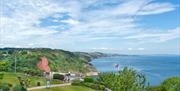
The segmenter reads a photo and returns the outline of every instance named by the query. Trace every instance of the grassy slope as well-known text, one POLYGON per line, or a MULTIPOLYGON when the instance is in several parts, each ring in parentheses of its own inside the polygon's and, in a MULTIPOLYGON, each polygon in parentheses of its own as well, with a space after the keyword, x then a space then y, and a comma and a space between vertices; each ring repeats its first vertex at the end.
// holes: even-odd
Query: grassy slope
MULTIPOLYGON (((0 79, 0 83, 9 83, 13 85, 14 86, 18 84, 19 84, 19 82, 17 78, 19 76, 23 77, 22 76, 24 75, 20 73, 14 74, 16 73, 4 73, 3 79, 0 79)), ((45 79, 43 77, 31 76, 32 77, 27 77, 29 78, 31 82, 30 83, 30 87, 37 86, 37 82, 40 82, 42 84, 40 85, 45 85, 45 79)), ((58 81, 54 80, 53 79, 52 84, 60 84, 63 82, 60 81, 56 82, 58 81)))
POLYGON ((66 86, 64 87, 59 87, 47 89, 35 90, 32 91, 96 91, 98 90, 94 90, 90 88, 79 86, 66 86))
MULTIPOLYGON (((65 87, 53 88, 46 90, 48 89, 36 90, 32 90, 35 91, 97 91, 90 88, 79 86, 67 86, 65 87)), ((4 73, 3 79, 0 79, 0 83, 9 83, 13 85, 13 87, 18 84, 19 84, 19 82, 17 78, 17 76, 22 75, 20 76, 24 75, 20 73, 14 74, 16 73, 4 73)), ((32 76, 34 77, 29 77, 30 80, 31 78, 31 83, 30 84, 31 86, 30 87, 36 86, 37 82, 40 81, 41 83, 41 85, 45 85, 45 79, 41 77, 32 76)), ((55 83, 54 80, 53 83, 55 83)))
POLYGON ((0 83, 11 83, 13 86, 19 83, 18 78, 17 80, 17 75, 13 73, 5 73, 3 77, 3 79, 0 79, 0 83))
POLYGON ((41 48, 31 49, 23 49, 25 48, 18 49, 10 48, 8 49, 0 49, 0 61, 2 60, 9 61, 11 66, 11 70, 14 70, 13 65, 14 67, 14 63, 15 57, 16 55, 17 63, 17 71, 22 72, 33 72, 37 73, 38 71, 37 67, 36 66, 39 61, 39 58, 43 56, 46 56, 48 59, 50 67, 53 70, 51 71, 69 72, 79 72, 84 73, 94 71, 96 71, 94 67, 88 63, 90 58, 89 57, 91 56, 84 55, 77 53, 75 53, 67 51, 56 49, 41 48))

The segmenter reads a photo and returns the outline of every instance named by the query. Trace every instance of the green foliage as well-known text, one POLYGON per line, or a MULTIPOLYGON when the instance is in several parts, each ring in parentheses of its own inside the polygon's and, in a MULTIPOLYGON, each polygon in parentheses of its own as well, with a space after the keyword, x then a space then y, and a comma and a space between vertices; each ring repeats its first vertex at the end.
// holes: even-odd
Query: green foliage
POLYGON ((17 86, 13 87, 13 91, 26 91, 28 90, 24 87, 20 85, 15 85, 17 86))
POLYGON ((75 81, 74 79, 71 85, 78 86, 82 86, 83 84, 79 79, 75 79, 75 81))
POLYGON ((51 81, 51 84, 63 84, 63 81, 54 79, 51 81))
POLYGON ((4 73, 0 73, 0 79, 3 79, 4 73))
POLYGON ((44 88, 44 89, 31 90, 34 91, 98 91, 96 90, 82 86, 65 86, 63 87, 53 87, 49 89, 44 88))
POLYGON ((27 87, 29 87, 30 83, 30 79, 26 77, 18 77, 18 78, 20 85, 26 88, 27 87))
POLYGON ((64 75, 56 74, 54 74, 53 77, 53 79, 64 80, 64 75))
POLYGON ((104 90, 105 86, 100 84, 96 83, 95 82, 92 78, 93 77, 88 77, 90 76, 86 77, 85 76, 84 81, 81 81, 77 79, 72 82, 72 85, 77 86, 85 86, 93 89, 100 90, 104 90), (86 78, 86 82, 85 80, 86 78))
POLYGON ((20 85, 16 85, 13 89, 15 91, 27 91, 27 89, 25 88, 29 87, 30 83, 30 79, 24 76, 20 77, 21 76, 17 77, 19 81, 20 85))
POLYGON ((180 91, 180 77, 173 77, 169 78, 164 81, 163 82, 161 85, 161 91, 180 91))
POLYGON ((84 82, 88 82, 93 83, 94 81, 92 77, 90 76, 88 76, 84 78, 84 82))
POLYGON ((110 72, 102 73, 99 75, 99 79, 100 83, 113 90, 114 91, 144 91, 145 89, 145 82, 146 80, 144 75, 139 73, 132 69, 130 69, 126 67, 121 71, 120 71, 117 73, 110 72))
POLYGON ((104 85, 96 84, 97 83, 84 82, 83 85, 90 88, 98 90, 104 90, 105 88, 105 86, 104 85))
POLYGON ((10 88, 12 85, 8 83, 1 83, 0 86, 0 91, 10 91, 10 88))
POLYGON ((0 60, 0 71, 8 71, 8 70, 10 66, 10 65, 9 61, 4 61, 0 60))
POLYGON ((167 79, 162 82, 160 86, 151 86, 147 88, 147 91, 180 91, 180 77, 171 77, 167 79))
POLYGON ((150 86, 149 88, 148 86, 146 90, 149 91, 161 91, 161 87, 159 86, 150 86))
MULTIPOLYGON (((16 59, 17 67, 17 72, 23 72, 32 75, 41 75, 41 71, 37 68, 37 63, 38 63, 40 59, 39 58, 43 56, 45 56, 48 58, 49 64, 50 67, 52 71, 71 72, 77 72, 84 73, 92 71, 95 71, 95 68, 91 66, 88 62, 91 56, 83 55, 83 53, 79 54, 80 53, 75 53, 67 51, 56 49, 40 48, 31 49, 21 48, 2 48, 4 49, 0 49, 0 54, 2 54, 0 58, 0 60, 7 60, 7 63, 8 61, 10 65, 9 69, 11 69, 8 71, 14 71, 15 59, 16 59)), ((7 71, 7 66, 3 67, 0 67, 0 71, 2 70, 7 71)))

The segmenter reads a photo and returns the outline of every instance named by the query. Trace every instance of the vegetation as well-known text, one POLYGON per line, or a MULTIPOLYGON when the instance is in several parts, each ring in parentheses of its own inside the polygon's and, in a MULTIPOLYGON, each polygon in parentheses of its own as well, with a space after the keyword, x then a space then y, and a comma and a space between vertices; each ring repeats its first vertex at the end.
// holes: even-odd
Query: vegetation
POLYGON ((104 87, 106 86, 102 85, 91 77, 87 76, 89 77, 85 77, 84 81, 81 81, 77 79, 72 82, 72 85, 75 86, 83 86, 94 89, 102 91, 106 88, 104 87))
POLYGON ((122 71, 116 72, 118 73, 110 72, 100 73, 97 79, 93 79, 92 77, 86 77, 85 76, 84 81, 80 81, 76 80, 71 84, 74 85, 80 85, 88 87, 99 90, 104 90, 105 88, 105 87, 110 89, 114 91, 145 91, 146 89, 146 85, 145 87, 146 80, 144 75, 135 71, 135 70, 127 68, 126 66, 122 71))
POLYGON ((161 89, 164 91, 180 91, 180 77, 174 77, 170 78, 164 81, 161 85, 161 89))
POLYGON ((163 81, 160 86, 152 86, 147 88, 147 91, 180 91, 180 77, 172 77, 170 78, 169 78, 163 81))
POLYGON ((135 70, 125 67, 122 71, 116 72, 118 73, 110 72, 100 73, 97 79, 92 79, 94 78, 90 77, 89 76, 84 78, 84 81, 77 80, 79 79, 73 81, 72 85, 79 86, 85 86, 93 89, 100 90, 105 90, 103 89, 108 88, 112 90, 113 91, 180 91, 180 77, 172 77, 167 79, 158 86, 148 86, 147 87, 146 82, 147 84, 146 79, 144 75, 135 71, 135 70))
POLYGON ((81 86, 66 86, 64 87, 59 87, 47 89, 35 90, 31 90, 34 91, 98 91, 87 87, 81 86))
POLYGON ((84 78, 84 82, 86 82, 93 83, 94 81, 92 77, 88 76, 84 78))
POLYGON ((9 61, 0 61, 0 71, 8 71, 10 66, 10 65, 9 61))
POLYGON ((13 87, 13 91, 27 91, 27 90, 24 86, 20 85, 15 85, 17 86, 13 87))
MULTIPOLYGON (((3 79, 0 79, 0 84, 7 83, 7 84, 11 84, 11 88, 12 87, 19 85, 25 85, 25 87, 33 87, 39 85, 37 84, 39 81, 40 85, 45 85, 45 78, 36 76, 28 76, 21 73, 13 73, 3 72, 5 73, 0 73, 1 74, 5 75, 3 77, 3 79)), ((62 84, 63 82, 59 80, 55 80, 53 79, 51 83, 54 84, 62 84)))
POLYGON ((120 71, 117 73, 111 72, 101 73, 99 76, 99 82, 102 82, 100 83, 111 89, 114 91, 144 91, 146 86, 145 87, 146 80, 144 75, 135 71, 135 70, 127 68, 126 66, 122 71, 120 71))
MULTIPOLYGON (((42 48, 32 49, 26 49, 2 48, 4 49, 0 49, 0 90, 7 91, 26 91, 27 86, 28 87, 32 87, 41 85, 45 85, 45 78, 42 77, 42 73, 36 66, 39 61, 40 56, 45 56, 48 58, 50 67, 53 71, 69 72, 69 71, 73 72, 84 73, 92 71, 96 71, 94 67, 90 64, 88 63, 92 58, 96 58, 104 56, 108 56, 101 53, 92 53, 74 52, 70 52, 61 50, 53 49, 42 48), (17 70, 16 68, 17 73, 13 73, 15 69, 14 65, 16 60, 17 70)), ((100 73, 96 80, 94 78, 89 76, 84 78, 84 81, 76 80, 74 80, 72 84, 74 86, 69 86, 57 88, 52 88, 48 90, 49 91, 95 91, 99 90, 101 91, 107 88, 111 89, 113 91, 180 91, 180 77, 175 77, 169 78, 167 79, 158 86, 149 86, 151 87, 146 86, 146 79, 144 75, 132 69, 125 67, 124 69, 118 72, 110 72, 100 73)), ((65 77, 56 73, 53 77, 52 84, 60 84, 64 82, 60 81, 65 77)), ((48 89, 44 89, 40 90, 36 90, 39 91, 47 91, 47 90, 48 89)))
POLYGON ((15 63, 16 61, 17 72, 22 72, 33 75, 39 75, 43 74, 41 72, 36 66, 40 59, 38 59, 42 56, 46 56, 48 59, 50 67, 52 71, 71 72, 77 72, 84 73, 94 71, 96 71, 94 67, 90 64, 88 63, 92 58, 96 58, 100 56, 105 56, 101 53, 89 53, 71 52, 58 49, 39 48, 29 49, 31 48, 0 48, 0 71, 9 71, 11 72, 15 70, 15 63))
POLYGON ((0 91, 2 90, 3 91, 10 91, 10 88, 13 86, 11 84, 7 83, 0 83, 0 91))
POLYGON ((4 75, 4 73, 0 73, 0 79, 3 79, 4 75))
POLYGON ((58 74, 54 74, 53 77, 53 79, 57 79, 63 81, 64 79, 64 75, 58 74))
POLYGON ((19 85, 19 82, 17 78, 17 74, 18 75, 20 74, 10 73, 2 72, 4 73, 0 73, 1 74, 3 74, 3 78, 1 80, 0 78, 0 83, 8 83, 12 85, 13 86, 17 85, 18 83, 19 85))

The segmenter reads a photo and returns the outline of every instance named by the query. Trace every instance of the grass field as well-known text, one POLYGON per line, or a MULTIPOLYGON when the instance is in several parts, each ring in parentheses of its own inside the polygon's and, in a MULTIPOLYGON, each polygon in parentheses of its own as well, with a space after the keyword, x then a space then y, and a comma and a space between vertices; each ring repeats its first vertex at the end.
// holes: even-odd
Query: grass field
MULTIPOLYGON (((4 75, 2 79, 0 79, 0 83, 9 83, 13 85, 14 86, 18 84, 19 84, 19 80, 16 78, 19 76, 23 77, 25 75, 21 73, 14 73, 4 72, 4 75)), ((40 85, 45 85, 45 79, 42 77, 32 76, 28 76, 28 77, 30 80, 30 87, 37 86, 37 82, 40 82, 42 84, 40 85)), ((60 81, 54 80, 53 79, 52 84, 60 84, 64 82, 60 81)))
POLYGON ((9 83, 13 85, 13 86, 19 83, 18 79, 17 78, 17 74, 11 73, 4 73, 3 77, 4 78, 0 79, 0 83, 9 83))
POLYGON ((64 87, 57 87, 48 89, 44 89, 38 90, 40 89, 36 90, 30 90, 33 91, 98 91, 90 88, 89 88, 81 86, 66 86, 64 87))
MULTIPOLYGON (((64 87, 59 87, 47 89, 35 90, 31 90, 34 91, 96 91, 98 90, 93 90, 93 89, 81 86, 66 86, 64 87)), ((2 79, 0 79, 0 83, 8 83, 12 84, 12 88, 13 87, 18 84, 19 84, 19 80, 17 78, 18 76, 22 76, 25 74, 19 73, 14 73, 4 72, 4 75, 2 79)), ((33 76, 29 77, 31 76, 27 77, 30 79, 30 87, 32 87, 37 86, 37 82, 39 82, 42 84, 40 85, 45 85, 45 79, 41 77, 33 76)), ((58 84, 62 83, 62 82, 55 80, 54 81, 53 79, 52 84, 58 84)))

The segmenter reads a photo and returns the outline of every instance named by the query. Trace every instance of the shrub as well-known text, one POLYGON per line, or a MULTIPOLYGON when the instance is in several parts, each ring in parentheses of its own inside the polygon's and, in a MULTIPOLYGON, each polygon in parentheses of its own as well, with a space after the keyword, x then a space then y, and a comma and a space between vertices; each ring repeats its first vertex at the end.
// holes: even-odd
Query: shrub
POLYGON ((100 90, 104 90, 105 88, 105 86, 103 85, 99 85, 98 88, 100 90))
POLYGON ((180 77, 173 77, 169 78, 164 81, 163 82, 161 85, 161 91, 180 91, 180 77))
POLYGON ((0 91, 2 90, 3 91, 10 91, 10 86, 11 88, 12 84, 6 83, 1 83, 0 86, 0 91))
POLYGON ((16 85, 13 89, 13 91, 26 91, 28 90, 24 87, 20 85, 16 85))
POLYGON ((147 87, 147 91, 161 91, 161 90, 160 86, 149 86, 151 87, 147 87))
POLYGON ((84 78, 84 82, 86 82, 93 83, 94 81, 92 77, 88 76, 84 78))
POLYGON ((123 70, 116 73, 114 72, 110 72, 100 73, 99 78, 99 82, 109 88, 114 91, 144 91, 146 87, 145 88, 145 84, 146 80, 144 75, 139 73, 132 69, 130 69, 126 67, 123 70))
POLYGON ((92 83, 87 82, 85 83, 84 81, 83 85, 90 88, 98 90, 104 90, 105 88, 105 86, 103 85, 92 83))
POLYGON ((3 79, 4 73, 0 73, 0 79, 3 79))
POLYGON ((53 79, 64 80, 64 75, 56 74, 54 74, 53 77, 53 79))
POLYGON ((21 77, 19 76, 17 77, 21 86, 29 87, 31 80, 30 79, 26 77, 21 77))
POLYGON ((75 79, 75 81, 74 79, 71 85, 74 85, 79 86, 83 85, 81 81, 79 79, 75 79))
POLYGON ((96 84, 93 83, 89 83, 87 82, 82 84, 85 84, 83 85, 90 88, 97 89, 97 88, 96 84))
POLYGON ((9 61, 5 61, 3 60, 4 61, 0 60, 0 71, 8 71, 10 66, 10 65, 9 61))
POLYGON ((51 84, 62 84, 64 82, 56 79, 53 79, 51 82, 51 84))

